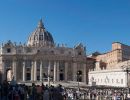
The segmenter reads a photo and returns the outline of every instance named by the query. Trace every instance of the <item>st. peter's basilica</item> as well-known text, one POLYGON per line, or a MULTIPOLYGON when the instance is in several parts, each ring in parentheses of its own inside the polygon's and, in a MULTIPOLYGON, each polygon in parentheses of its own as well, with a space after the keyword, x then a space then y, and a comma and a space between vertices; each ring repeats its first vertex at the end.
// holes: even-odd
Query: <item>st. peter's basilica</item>
POLYGON ((35 30, 30 35, 28 38, 27 44, 21 44, 17 45, 17 44, 10 41, 7 42, 2 44, 0 48, 0 66, 1 76, 1 80, 5 80, 6 78, 9 82, 13 78, 18 82, 27 82, 46 81, 49 76, 50 81, 56 82, 61 81, 78 81, 85 82, 85 84, 87 80, 86 75, 87 74, 86 69, 86 50, 84 46, 80 43, 79 44, 74 46, 73 48, 67 47, 64 45, 56 45, 56 44, 51 33, 46 30, 43 24, 42 20, 40 20, 35 30), (77 72, 81 73, 79 78, 78 79, 77 72))

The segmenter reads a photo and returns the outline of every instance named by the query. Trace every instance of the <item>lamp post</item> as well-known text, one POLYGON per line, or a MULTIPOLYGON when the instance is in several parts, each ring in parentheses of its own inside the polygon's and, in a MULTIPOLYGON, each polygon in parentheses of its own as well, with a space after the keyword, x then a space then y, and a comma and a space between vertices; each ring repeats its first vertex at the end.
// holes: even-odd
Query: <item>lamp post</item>
POLYGON ((129 75, 128 77, 129 73, 129 69, 127 65, 126 71, 127 75, 127 97, 129 93, 129 75))
POLYGON ((128 63, 127 61, 127 66, 121 66, 121 67, 126 69, 124 70, 126 73, 126 78, 127 84, 126 82, 127 88, 127 95, 125 96, 128 96, 129 92, 129 70, 128 63))
POLYGON ((127 87, 129 87, 129 81, 128 83, 129 79, 128 77, 129 71, 128 66, 126 69, 127 77, 127 87))

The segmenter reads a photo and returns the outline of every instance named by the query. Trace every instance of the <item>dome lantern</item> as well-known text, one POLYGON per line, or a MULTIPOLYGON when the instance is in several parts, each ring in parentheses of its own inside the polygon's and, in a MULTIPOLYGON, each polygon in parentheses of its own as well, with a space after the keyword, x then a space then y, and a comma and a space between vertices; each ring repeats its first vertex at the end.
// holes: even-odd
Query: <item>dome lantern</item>
POLYGON ((43 28, 44 30, 44 26, 42 20, 43 19, 41 19, 38 24, 38 28, 43 28))

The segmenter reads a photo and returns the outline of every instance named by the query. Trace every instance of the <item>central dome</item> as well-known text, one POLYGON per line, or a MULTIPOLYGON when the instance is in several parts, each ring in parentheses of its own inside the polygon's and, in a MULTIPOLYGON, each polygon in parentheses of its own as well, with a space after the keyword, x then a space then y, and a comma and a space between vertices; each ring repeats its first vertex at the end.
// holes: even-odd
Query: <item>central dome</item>
POLYGON ((42 20, 40 20, 37 27, 33 33, 31 33, 30 37, 28 39, 27 45, 30 46, 45 46, 50 47, 54 46, 54 41, 52 36, 49 32, 45 30, 42 20))

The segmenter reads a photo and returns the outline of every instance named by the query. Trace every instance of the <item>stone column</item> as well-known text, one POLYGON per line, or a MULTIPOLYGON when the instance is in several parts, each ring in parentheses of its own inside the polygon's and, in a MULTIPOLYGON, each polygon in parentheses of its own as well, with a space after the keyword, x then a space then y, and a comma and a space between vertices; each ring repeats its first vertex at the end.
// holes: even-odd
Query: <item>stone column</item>
POLYGON ((17 59, 13 60, 13 74, 14 80, 18 80, 17 79, 16 75, 17 77, 17 71, 16 64, 16 60, 17 59))
MULTIPOLYGON (((95 65, 96 66, 96 70, 100 70, 101 69, 100 66, 100 61, 97 61, 95 65)), ((91 69, 94 70, 94 69, 95 68, 91 69)))
POLYGON ((77 63, 74 62, 73 65, 73 81, 77 81, 77 63))
POLYGON ((40 81, 43 81, 43 67, 42 69, 43 65, 42 67, 42 60, 40 63, 40 81))
POLYGON ((50 74, 51 66, 51 62, 49 60, 48 69, 48 86, 50 86, 50 74))
POLYGON ((34 81, 37 81, 37 61, 34 61, 34 81))
POLYGON ((6 79, 7 75, 6 77, 6 71, 5 64, 5 60, 2 60, 2 81, 6 79))
POLYGON ((25 61, 23 61, 23 81, 27 80, 26 79, 26 70, 25 65, 25 61))
POLYGON ((59 81, 59 60, 57 63, 57 67, 56 71, 57 73, 56 77, 57 77, 56 81, 59 81))
POLYGON ((84 68, 83 73, 83 82, 87 83, 86 82, 86 64, 83 64, 83 70, 84 68))
POLYGON ((31 72, 31 81, 34 81, 34 62, 32 60, 31 72))
POLYGON ((56 74, 56 67, 57 69, 56 65, 56 61, 54 61, 54 77, 53 81, 56 82, 57 77, 56 76, 57 72, 56 74))
POLYGON ((65 62, 65 81, 69 80, 68 79, 68 62, 65 62))

